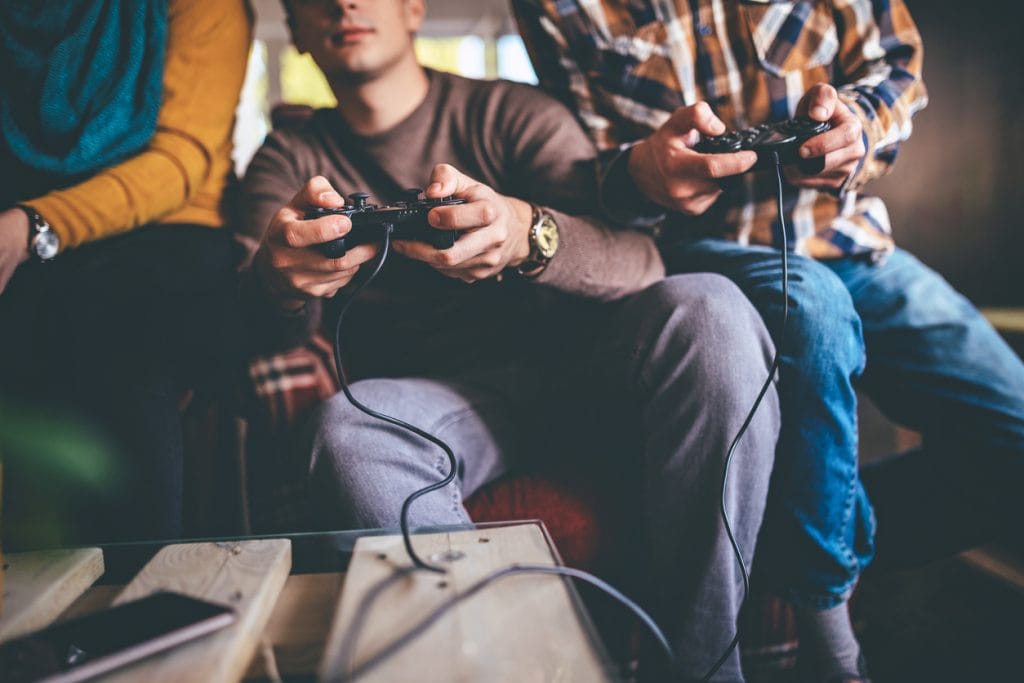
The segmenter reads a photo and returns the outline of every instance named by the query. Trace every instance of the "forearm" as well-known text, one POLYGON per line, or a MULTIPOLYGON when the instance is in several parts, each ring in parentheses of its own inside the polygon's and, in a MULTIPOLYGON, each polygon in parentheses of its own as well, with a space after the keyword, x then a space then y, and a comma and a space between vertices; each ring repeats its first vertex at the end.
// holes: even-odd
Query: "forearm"
POLYGON ((169 4, 169 33, 163 80, 163 100, 154 137, 136 155, 73 186, 23 201, 46 219, 60 239, 63 249, 142 226, 185 205, 209 177, 213 158, 229 154, 234 113, 244 76, 250 40, 250 21, 243 3, 232 1, 179 0, 169 4))
POLYGON ((559 226, 559 248, 547 267, 535 281, 572 294, 603 300, 613 300, 643 289, 664 277, 665 269, 653 239, 649 235, 639 231, 614 229, 592 219, 572 216, 551 210, 559 226))
POLYGON ((624 145, 601 152, 598 157, 599 200, 602 216, 614 224, 651 230, 664 221, 666 214, 666 209, 647 198, 636 183, 629 169, 630 159, 633 145, 624 145))
POLYGON ((308 301, 300 308, 290 310, 282 307, 255 269, 251 268, 243 272, 240 279, 240 299, 248 331, 249 353, 259 354, 280 352, 294 348, 309 340, 318 329, 322 315, 321 301, 308 301))
POLYGON ((560 25, 561 19, 551 0, 512 0, 511 7, 520 33, 541 87, 571 110, 599 150, 609 149, 631 138, 620 130, 619 122, 606 116, 598 110, 590 83, 560 25))
POLYGON ((46 219, 60 238, 62 248, 72 248, 81 244, 117 234, 148 223, 181 206, 205 177, 209 159, 193 144, 185 139, 174 140, 172 135, 162 136, 158 132, 148 150, 117 166, 102 172, 81 183, 25 202, 46 219))
POLYGON ((840 65, 847 78, 837 86, 840 98, 860 119, 867 153, 861 166, 854 175, 848 188, 855 190, 890 171, 900 146, 911 134, 913 116, 927 104, 927 93, 921 77, 923 52, 921 37, 904 3, 900 0, 882 3, 878 0, 859 0, 837 11, 845 26, 861 26, 859 33, 845 37, 840 53, 840 65), (856 21, 857 15, 870 16, 875 20, 866 27, 856 21))

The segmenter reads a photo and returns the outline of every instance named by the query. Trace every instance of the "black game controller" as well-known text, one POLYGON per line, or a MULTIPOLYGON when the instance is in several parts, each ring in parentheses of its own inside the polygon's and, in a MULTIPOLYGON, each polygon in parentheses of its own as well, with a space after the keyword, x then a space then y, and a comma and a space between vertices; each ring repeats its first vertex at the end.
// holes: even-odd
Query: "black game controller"
POLYGON ((747 150, 755 151, 759 157, 753 169, 769 169, 775 166, 777 155, 779 164, 786 165, 796 164, 804 174, 819 174, 824 168, 825 160, 824 156, 802 159, 798 153, 798 149, 806 140, 830 129, 830 124, 801 117, 783 121, 767 123, 737 131, 728 132, 720 136, 704 137, 693 149, 702 153, 731 153, 747 150))
POLYGON ((465 204, 465 200, 448 197, 437 199, 420 199, 421 189, 413 188, 405 191, 405 198, 392 205, 378 205, 366 203, 370 195, 364 192, 349 194, 351 204, 337 209, 319 208, 307 212, 305 219, 310 220, 329 215, 344 215, 349 217, 352 223, 352 230, 344 236, 328 242, 314 245, 315 250, 330 258, 340 258, 350 249, 358 245, 383 241, 385 227, 391 225, 393 240, 406 240, 423 242, 441 250, 451 248, 456 241, 457 231, 434 228, 427 223, 426 215, 432 208, 465 204))

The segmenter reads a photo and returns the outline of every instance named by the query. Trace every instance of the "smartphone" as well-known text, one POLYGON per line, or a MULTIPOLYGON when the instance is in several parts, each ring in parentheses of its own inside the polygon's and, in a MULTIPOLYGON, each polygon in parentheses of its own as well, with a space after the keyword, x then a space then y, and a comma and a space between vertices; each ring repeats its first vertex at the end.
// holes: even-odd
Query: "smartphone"
POLYGON ((48 683, 68 683, 82 681, 225 627, 236 619, 232 608, 172 592, 158 592, 149 596, 51 626, 0 645, 0 682, 15 683, 44 681, 48 683))

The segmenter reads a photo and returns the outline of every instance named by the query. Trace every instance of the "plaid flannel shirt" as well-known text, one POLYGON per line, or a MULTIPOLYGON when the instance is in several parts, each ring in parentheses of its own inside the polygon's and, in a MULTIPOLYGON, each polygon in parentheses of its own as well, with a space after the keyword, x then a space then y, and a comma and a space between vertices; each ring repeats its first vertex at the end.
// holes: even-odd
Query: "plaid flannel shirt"
MULTIPOLYGON (((928 102, 921 76, 922 48, 920 37, 903 0, 512 0, 512 6, 541 84, 576 110, 601 151, 606 173, 628 146, 658 128, 676 108, 706 100, 731 130, 793 116, 803 94, 813 84, 827 82, 836 86, 842 102, 860 117, 867 155, 841 192, 826 192, 785 186, 784 208, 790 243, 800 253, 821 259, 856 254, 884 257, 893 247, 888 213, 881 199, 859 193, 867 182, 889 172, 901 142, 910 137, 912 116, 928 102)), ((771 171, 743 175, 703 217, 670 216, 666 228, 678 227, 686 234, 723 234, 744 243, 776 244, 776 179, 771 171)))

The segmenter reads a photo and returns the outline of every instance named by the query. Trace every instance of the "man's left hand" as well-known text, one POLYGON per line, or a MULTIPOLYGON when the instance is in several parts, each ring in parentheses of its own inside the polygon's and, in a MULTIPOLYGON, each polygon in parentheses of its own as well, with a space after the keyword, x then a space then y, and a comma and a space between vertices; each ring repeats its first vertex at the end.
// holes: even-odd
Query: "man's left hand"
POLYGON ((831 125, 831 129, 808 140, 801 146, 799 153, 805 158, 825 156, 825 167, 819 174, 805 175, 794 166, 786 168, 786 178, 791 184, 801 187, 828 190, 841 189, 856 171, 866 153, 860 120, 839 98, 835 87, 825 84, 817 84, 809 89, 798 104, 797 113, 817 121, 828 121, 831 125))
POLYGON ((461 231, 459 237, 450 249, 438 250, 426 244, 410 241, 395 241, 394 249, 404 255, 427 263, 445 275, 471 283, 497 275, 507 267, 520 265, 530 255, 528 233, 532 223, 532 209, 526 202, 499 194, 491 188, 467 176, 448 164, 440 164, 434 167, 425 194, 427 198, 434 199, 450 196, 465 200, 465 204, 434 208, 428 215, 428 222, 433 228, 461 231))

